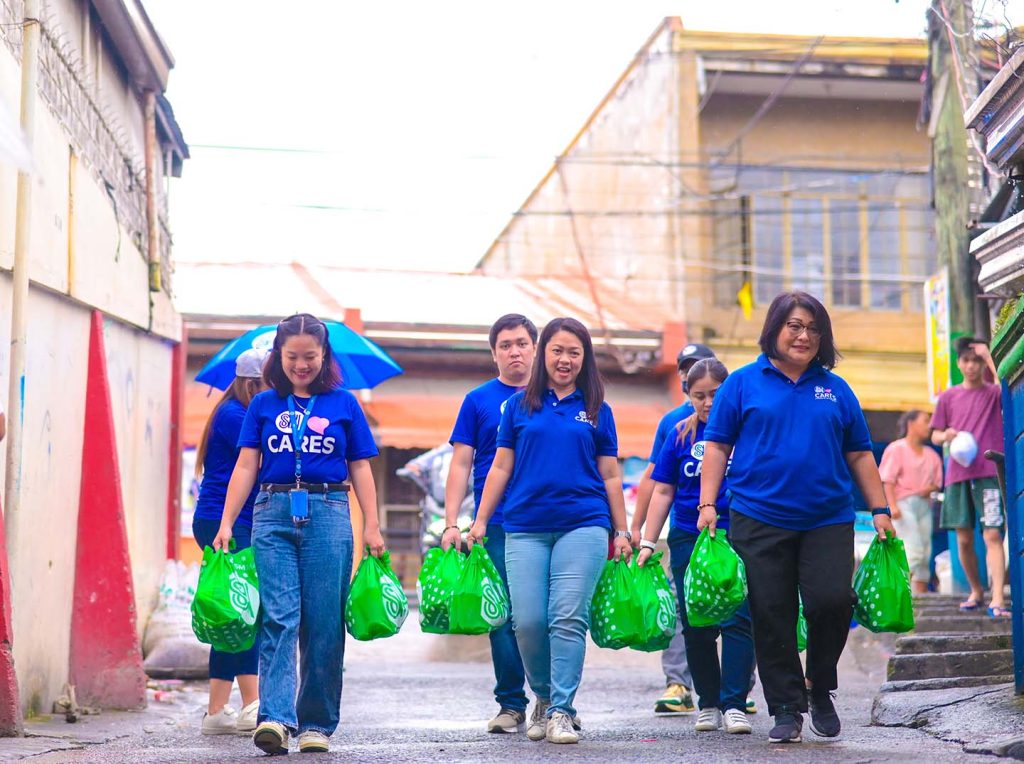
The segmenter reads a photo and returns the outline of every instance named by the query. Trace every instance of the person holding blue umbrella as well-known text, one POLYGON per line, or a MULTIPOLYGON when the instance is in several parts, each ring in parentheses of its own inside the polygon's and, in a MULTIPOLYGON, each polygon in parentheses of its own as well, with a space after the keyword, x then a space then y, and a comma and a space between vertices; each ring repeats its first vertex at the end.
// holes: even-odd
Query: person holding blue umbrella
MULTIPOLYGON (((335 361, 340 368, 343 388, 351 390, 372 388, 389 378, 403 373, 403 369, 382 349, 370 340, 337 321, 320 322, 326 328, 335 361)), ((250 330, 230 342, 214 355, 196 376, 196 381, 223 390, 233 382, 235 360, 242 353, 250 349, 269 351, 273 347, 278 325, 263 325, 250 330)))
POLYGON ((229 486, 222 523, 212 546, 226 550, 232 537, 232 526, 258 477, 261 486, 254 505, 252 538, 262 602, 259 674, 260 711, 253 739, 256 747, 268 754, 288 753, 289 736, 297 734, 301 752, 325 752, 339 721, 345 639, 343 616, 353 561, 353 537, 349 514, 348 491, 354 489, 363 514, 364 539, 374 557, 384 551, 370 460, 379 454, 364 415, 354 396, 344 389, 326 324, 308 313, 290 316, 279 323, 263 378, 271 389, 256 396, 248 408, 238 442, 240 453, 229 486), (296 668, 296 647, 301 661, 296 668))

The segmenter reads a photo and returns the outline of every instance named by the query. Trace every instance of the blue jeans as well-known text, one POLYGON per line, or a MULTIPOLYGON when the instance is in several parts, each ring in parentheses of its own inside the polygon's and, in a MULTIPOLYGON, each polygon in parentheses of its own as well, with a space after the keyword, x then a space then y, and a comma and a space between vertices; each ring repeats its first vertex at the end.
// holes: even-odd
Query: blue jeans
POLYGON ((582 677, 590 604, 608 554, 608 529, 593 526, 560 533, 508 533, 506 543, 506 563, 516 639, 531 689, 539 699, 550 701, 549 716, 556 710, 575 716, 573 701, 582 677))
POLYGON ((299 526, 292 522, 289 493, 259 493, 254 508, 253 544, 260 587, 262 610, 259 685, 261 703, 258 720, 281 723, 294 734, 314 729, 330 737, 339 722, 345 640, 344 611, 352 570, 353 540, 347 493, 309 494, 309 521, 299 526), (298 688, 296 693, 296 648, 300 656, 298 688))
MULTIPOLYGON (((525 679, 525 671, 517 643, 511 619, 502 626, 489 634, 492 660, 496 682, 494 690, 496 703, 503 708, 525 711, 529 702, 524 691, 525 679)), ((505 557, 505 533, 503 527, 497 524, 491 524, 487 526, 485 547, 508 591, 505 557)))
MULTIPOLYGON (((241 675, 254 675, 258 674, 259 649, 259 636, 251 649, 238 653, 227 653, 211 648, 209 659, 209 678, 230 681, 241 675)), ((200 549, 211 545, 220 527, 220 520, 194 518, 193 523, 193 535, 200 549)), ((232 530, 236 546, 235 551, 240 551, 251 546, 251 527, 236 522, 232 530)))
POLYGON ((690 626, 686 616, 685 597, 682 584, 698 535, 671 529, 668 538, 673 576, 677 584, 684 638, 699 708, 717 708, 723 711, 730 709, 744 710, 747 695, 752 685, 752 672, 754 665, 754 647, 749 606, 746 600, 732 617, 717 626, 703 627, 690 626), (716 639, 720 634, 722 638, 722 659, 720 665, 716 639))

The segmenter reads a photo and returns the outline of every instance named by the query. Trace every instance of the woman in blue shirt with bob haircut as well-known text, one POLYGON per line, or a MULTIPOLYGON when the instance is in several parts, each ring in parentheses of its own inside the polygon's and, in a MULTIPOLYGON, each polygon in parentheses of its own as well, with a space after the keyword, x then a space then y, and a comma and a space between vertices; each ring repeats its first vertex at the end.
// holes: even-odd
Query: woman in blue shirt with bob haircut
POLYGON ((820 737, 836 737, 841 725, 831 697, 838 684, 836 668, 847 639, 855 596, 851 586, 854 556, 852 478, 871 507, 878 537, 894 532, 862 409, 848 384, 831 371, 839 359, 827 310, 815 297, 800 291, 779 294, 769 306, 759 341, 762 353, 755 362, 733 372, 718 391, 705 433, 698 527, 716 529, 719 495, 730 453, 730 540, 746 566, 757 665, 769 711, 776 721, 769 735, 769 743, 800 743, 804 712, 810 711, 810 730, 820 737), (808 626, 805 676, 795 640, 800 596, 808 626))
POLYGON ((532 740, 563 744, 579 742, 579 723, 573 703, 582 675, 590 603, 608 555, 609 534, 614 530, 614 553, 628 560, 631 554, 617 452, 617 438, 612 410, 604 400, 604 385, 596 365, 590 332, 574 318, 555 318, 546 325, 539 339, 538 355, 527 388, 507 399, 499 428, 496 455, 486 481, 476 519, 466 538, 470 546, 483 541, 488 520, 503 497, 506 562, 515 634, 530 686, 536 697, 526 735, 532 740))
MULTIPOLYGON (((752 728, 744 710, 754 662, 754 653, 749 607, 745 602, 733 616, 716 626, 694 627, 688 622, 682 584, 698 538, 700 482, 705 449, 706 425, 718 391, 728 377, 728 369, 719 361, 713 358, 698 361, 687 374, 687 387, 695 412, 676 425, 675 432, 667 438, 654 466, 652 477, 654 487, 638 561, 641 566, 650 558, 671 507, 671 521, 668 539, 673 576, 677 584, 684 640, 700 709, 695 724, 696 732, 716 731, 722 727, 730 734, 749 734, 752 728), (722 634, 722 660, 719 664, 717 639, 722 634)), ((716 499, 719 531, 728 530, 728 491, 723 479, 716 499)))
POLYGON ((232 537, 232 526, 259 475, 260 487, 253 510, 252 542, 260 585, 261 609, 259 680, 260 707, 253 741, 267 754, 287 754, 289 735, 297 734, 301 752, 325 752, 339 721, 345 638, 344 613, 353 562, 353 539, 347 491, 354 489, 364 517, 364 540, 375 557, 383 553, 384 543, 379 527, 376 492, 369 459, 379 454, 364 415, 353 394, 341 388, 341 376, 324 322, 308 314, 297 314, 280 321, 263 377, 271 389, 256 396, 249 405, 238 442, 241 451, 229 484, 223 519, 213 547, 226 550, 232 537), (301 663, 296 668, 297 647, 301 663))

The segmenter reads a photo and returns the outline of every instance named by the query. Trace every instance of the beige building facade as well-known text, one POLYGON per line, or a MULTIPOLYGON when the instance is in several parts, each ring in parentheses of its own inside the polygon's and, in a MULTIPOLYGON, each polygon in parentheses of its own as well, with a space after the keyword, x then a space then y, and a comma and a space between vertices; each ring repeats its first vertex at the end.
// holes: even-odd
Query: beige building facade
POLYGON ((578 274, 588 278, 617 280, 623 292, 660 308, 666 322, 684 322, 689 340, 710 343, 731 367, 754 360, 765 309, 779 291, 804 288, 829 307, 844 360, 837 371, 849 380, 869 413, 877 438, 890 438, 895 412, 927 403, 922 282, 935 271, 927 130, 916 124, 927 52, 924 40, 903 40, 726 34, 688 31, 672 17, 659 26, 481 260, 478 268, 489 275, 578 274), (747 318, 737 296, 748 283, 753 304, 747 318))

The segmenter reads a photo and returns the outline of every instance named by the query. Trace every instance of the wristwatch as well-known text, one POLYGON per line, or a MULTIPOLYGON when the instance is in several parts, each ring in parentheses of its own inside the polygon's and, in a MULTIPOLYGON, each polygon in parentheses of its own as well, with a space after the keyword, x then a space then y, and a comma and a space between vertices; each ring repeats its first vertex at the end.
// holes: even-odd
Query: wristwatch
POLYGON ((616 530, 614 533, 614 538, 624 538, 628 541, 632 542, 632 536, 630 531, 622 531, 616 530))
POLYGON ((656 543, 645 539, 644 539, 639 542, 639 547, 649 549, 653 551, 656 550, 656 543))
POLYGON ((881 515, 885 515, 891 517, 891 511, 889 506, 874 508, 871 511, 872 516, 881 515))

